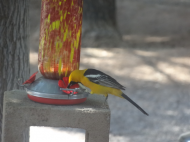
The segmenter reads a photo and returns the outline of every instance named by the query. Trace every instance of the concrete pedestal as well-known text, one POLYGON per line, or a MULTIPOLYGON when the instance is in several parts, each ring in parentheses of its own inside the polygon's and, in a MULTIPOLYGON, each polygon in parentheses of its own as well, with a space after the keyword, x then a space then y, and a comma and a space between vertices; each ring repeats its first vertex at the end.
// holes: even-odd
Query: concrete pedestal
POLYGON ((3 125, 2 142, 29 142, 29 126, 40 126, 59 127, 63 127, 80 128, 86 130, 86 135, 85 142, 109 142, 110 117, 110 111, 108 105, 104 105, 104 97, 97 95, 90 95, 87 100, 87 101, 81 104, 77 105, 67 106, 63 106, 49 105, 37 103, 29 100, 25 91, 15 90, 5 92, 4 100, 3 121, 3 125))

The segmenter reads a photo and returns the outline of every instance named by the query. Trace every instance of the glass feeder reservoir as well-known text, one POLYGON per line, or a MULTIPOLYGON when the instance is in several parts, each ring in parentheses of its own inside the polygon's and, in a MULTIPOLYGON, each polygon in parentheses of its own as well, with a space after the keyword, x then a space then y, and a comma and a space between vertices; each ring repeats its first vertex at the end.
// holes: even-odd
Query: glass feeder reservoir
POLYGON ((40 39, 39 49, 38 62, 39 70, 44 77, 51 79, 61 79, 64 77, 68 77, 70 73, 74 70, 79 69, 80 55, 81 40, 82 22, 82 10, 83 0, 42 0, 41 13, 40 39))

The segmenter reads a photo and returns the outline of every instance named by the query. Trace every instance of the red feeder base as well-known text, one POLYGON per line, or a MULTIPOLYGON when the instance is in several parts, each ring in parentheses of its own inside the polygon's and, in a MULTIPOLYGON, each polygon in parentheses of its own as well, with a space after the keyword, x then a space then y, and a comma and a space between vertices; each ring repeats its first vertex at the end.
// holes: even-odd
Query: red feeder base
POLYGON ((86 99, 89 93, 79 90, 78 90, 77 94, 66 94, 65 92, 61 91, 59 86, 58 85, 58 80, 47 79, 43 77, 41 77, 39 78, 30 84, 24 87, 27 93, 29 99, 36 102, 45 104, 62 105, 71 105, 83 103, 86 99))
POLYGON ((55 99, 45 98, 33 96, 29 94, 27 94, 28 98, 33 101, 40 103, 46 104, 61 105, 70 105, 79 104, 85 102, 87 98, 77 99, 69 99, 71 100, 65 99, 55 99))

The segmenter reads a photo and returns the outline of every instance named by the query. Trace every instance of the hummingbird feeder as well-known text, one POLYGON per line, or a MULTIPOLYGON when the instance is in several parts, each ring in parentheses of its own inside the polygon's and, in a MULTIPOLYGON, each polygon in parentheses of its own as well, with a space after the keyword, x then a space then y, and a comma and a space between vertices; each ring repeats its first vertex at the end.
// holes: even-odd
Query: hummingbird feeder
POLYGON ((34 82, 33 82, 28 85, 24 85, 29 98, 34 101, 47 104, 56 104, 60 105, 77 104, 81 103, 85 101, 88 94, 79 88, 79 86, 73 86, 72 89, 67 89, 68 78, 71 72, 79 68, 80 60, 81 38, 82 26, 82 22, 83 0, 42 0, 41 9, 40 37, 39 49, 38 58, 38 68, 43 77, 37 79, 37 80, 33 77, 34 82))

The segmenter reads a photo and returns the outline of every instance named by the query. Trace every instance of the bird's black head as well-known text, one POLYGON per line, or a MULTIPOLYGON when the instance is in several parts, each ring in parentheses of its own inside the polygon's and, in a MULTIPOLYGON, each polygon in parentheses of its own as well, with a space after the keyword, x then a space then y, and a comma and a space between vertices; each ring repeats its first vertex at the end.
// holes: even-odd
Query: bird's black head
POLYGON ((73 85, 78 83, 77 82, 72 81, 68 84, 67 88, 69 88, 73 85))

